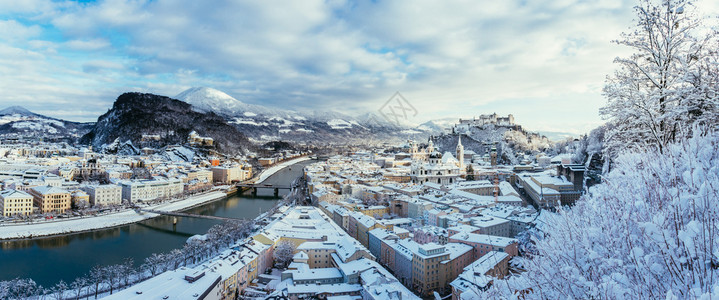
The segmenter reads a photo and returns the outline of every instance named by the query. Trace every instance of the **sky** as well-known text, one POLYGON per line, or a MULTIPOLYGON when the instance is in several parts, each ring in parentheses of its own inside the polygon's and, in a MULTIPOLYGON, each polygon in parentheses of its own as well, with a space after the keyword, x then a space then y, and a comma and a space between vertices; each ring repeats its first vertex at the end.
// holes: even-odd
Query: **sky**
MULTIPOLYGON (((615 70, 614 57, 630 55, 629 49, 610 43, 633 25, 635 1, 587 0, 346 1, 342 0, 265 1, 130 0, 98 1, 0 0, 0 107, 20 105, 40 114, 75 121, 95 121, 122 92, 140 91, 173 97, 187 88, 201 86, 216 88, 243 102, 291 109, 331 110, 351 115, 377 111, 398 91, 418 112, 409 121, 417 123, 438 118, 468 118, 488 113, 513 114, 517 122, 532 130, 582 134, 603 123, 598 111, 606 102, 601 93, 605 78, 615 70)), ((696 0, 699 12, 708 16, 719 11, 719 1, 696 0)))

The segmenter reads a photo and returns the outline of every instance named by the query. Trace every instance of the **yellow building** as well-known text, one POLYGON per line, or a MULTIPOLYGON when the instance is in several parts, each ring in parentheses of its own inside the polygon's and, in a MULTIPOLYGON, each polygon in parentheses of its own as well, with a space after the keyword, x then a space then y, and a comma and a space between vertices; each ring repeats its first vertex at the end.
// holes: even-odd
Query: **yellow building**
POLYGON ((382 228, 386 227, 380 224, 373 218, 367 215, 355 213, 351 215, 351 218, 354 218, 356 223, 356 238, 363 246, 368 247, 369 242, 368 239, 368 232, 378 227, 382 228))
POLYGON ((440 245, 432 243, 422 245, 418 245, 417 251, 413 251, 412 264, 413 284, 420 295, 429 295, 432 291, 440 289, 446 285, 446 277, 440 263, 449 259, 449 253, 445 251, 444 247, 440 245))
POLYGON ((49 186, 32 187, 28 192, 34 197, 34 203, 38 208, 40 213, 48 213, 52 212, 59 213, 63 213, 71 208, 71 196, 69 192, 60 188, 49 186))
POLYGON ((20 215, 30 215, 33 211, 33 196, 25 192, 10 189, 12 190, 4 190, 0 192, 0 213, 6 217, 20 215))
POLYGON ((357 207, 360 212, 368 216, 373 217, 381 217, 385 215, 385 214, 389 214, 389 208, 386 206, 376 205, 378 206, 357 207))

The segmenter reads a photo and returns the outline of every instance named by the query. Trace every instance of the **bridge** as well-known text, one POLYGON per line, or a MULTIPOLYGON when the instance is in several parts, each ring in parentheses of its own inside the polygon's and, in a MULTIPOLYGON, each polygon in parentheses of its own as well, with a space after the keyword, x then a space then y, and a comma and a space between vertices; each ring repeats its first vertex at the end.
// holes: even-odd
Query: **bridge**
POLYGON ((235 185, 237 186, 235 187, 241 188, 243 192, 244 191, 250 189, 252 190, 252 194, 255 195, 257 194, 257 190, 260 188, 274 189, 274 195, 277 196, 279 195, 279 191, 280 189, 284 189, 291 190, 293 186, 287 185, 266 184, 248 183, 239 183, 235 185))
MULTIPOLYGON (((245 219, 221 217, 208 215, 203 215, 186 213, 178 212, 172 212, 150 209, 146 209, 136 208, 135 210, 138 212, 145 212, 176 217, 187 217, 207 219, 215 220, 228 221, 246 221, 245 219)), ((173 219, 173 223, 177 223, 177 219, 173 219)))

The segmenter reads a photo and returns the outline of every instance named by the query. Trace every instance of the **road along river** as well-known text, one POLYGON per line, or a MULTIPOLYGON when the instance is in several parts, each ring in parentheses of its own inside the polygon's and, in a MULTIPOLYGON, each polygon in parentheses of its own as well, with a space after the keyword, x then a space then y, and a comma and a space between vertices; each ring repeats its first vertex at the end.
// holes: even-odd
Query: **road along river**
MULTIPOLYGON (((136 265, 140 265, 151 253, 164 253, 183 246, 189 236, 206 233, 209 228, 222 221, 193 218, 180 218, 177 224, 173 225, 173 217, 161 216, 129 225, 89 232, 44 238, 0 242, 0 281, 16 278, 31 278, 41 285, 49 287, 61 280, 69 282, 85 274, 95 265, 104 265, 119 264, 126 258, 133 258, 136 265)), ((248 192, 228 197, 184 211, 188 213, 226 217, 251 219, 272 208, 280 198, 274 197, 272 189, 259 189, 257 196, 253 196, 248 192)), ((263 183, 288 185, 302 174, 303 166, 316 161, 304 161, 281 169, 266 179, 263 183)), ((281 196, 288 191, 279 191, 281 196)))

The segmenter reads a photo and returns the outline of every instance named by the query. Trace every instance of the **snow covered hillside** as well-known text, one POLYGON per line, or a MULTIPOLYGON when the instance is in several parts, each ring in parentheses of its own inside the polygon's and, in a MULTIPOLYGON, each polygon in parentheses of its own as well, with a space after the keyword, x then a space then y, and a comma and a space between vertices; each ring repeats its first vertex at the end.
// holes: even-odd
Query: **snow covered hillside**
POLYGON ((34 113, 20 106, 12 106, 0 111, 0 136, 7 138, 18 138, 41 137, 45 139, 56 140, 64 140, 73 142, 90 130, 92 123, 80 123, 67 121, 48 117, 34 113))

